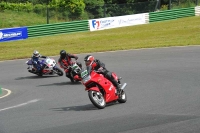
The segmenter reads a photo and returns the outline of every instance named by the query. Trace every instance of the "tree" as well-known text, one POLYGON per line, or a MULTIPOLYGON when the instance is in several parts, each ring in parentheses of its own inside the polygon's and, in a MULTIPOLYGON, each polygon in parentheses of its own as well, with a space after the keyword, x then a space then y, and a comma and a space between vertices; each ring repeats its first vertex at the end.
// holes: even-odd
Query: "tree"
POLYGON ((84 1, 86 6, 85 11, 86 11, 89 18, 91 19, 95 18, 99 18, 104 17, 104 8, 103 10, 104 6, 104 0, 86 0, 84 1))
POLYGON ((59 6, 62 7, 69 12, 69 17, 73 19, 71 20, 74 20, 81 17, 81 16, 84 12, 85 6, 84 0, 60 0, 59 3, 60 1, 59 6))
POLYGON ((126 4, 133 3, 137 0, 104 0, 106 4, 126 4))

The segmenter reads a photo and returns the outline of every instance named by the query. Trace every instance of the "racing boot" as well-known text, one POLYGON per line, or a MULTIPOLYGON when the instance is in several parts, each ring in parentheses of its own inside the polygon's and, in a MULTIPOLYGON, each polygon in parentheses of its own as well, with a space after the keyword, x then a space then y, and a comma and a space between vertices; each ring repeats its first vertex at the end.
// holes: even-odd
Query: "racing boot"
POLYGON ((120 85, 118 83, 116 87, 117 93, 118 96, 120 93, 120 85))
POLYGON ((113 77, 111 72, 108 72, 105 76, 106 78, 112 82, 112 83, 116 88, 116 94, 119 95, 120 93, 120 86, 118 82, 113 78, 115 77, 113 77))
POLYGON ((116 88, 116 92, 117 90, 116 94, 119 95, 120 93, 120 88, 121 88, 117 81, 116 80, 112 78, 112 80, 111 81, 116 88))

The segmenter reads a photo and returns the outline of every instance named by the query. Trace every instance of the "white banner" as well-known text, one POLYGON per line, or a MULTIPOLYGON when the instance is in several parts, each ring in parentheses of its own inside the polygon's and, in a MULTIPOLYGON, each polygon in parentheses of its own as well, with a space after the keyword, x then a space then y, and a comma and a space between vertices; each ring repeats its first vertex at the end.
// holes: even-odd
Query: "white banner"
POLYGON ((90 31, 102 30, 107 29, 120 27, 136 25, 143 24, 145 24, 145 13, 141 14, 129 15, 124 16, 114 17, 112 17, 97 19, 89 20, 90 31))

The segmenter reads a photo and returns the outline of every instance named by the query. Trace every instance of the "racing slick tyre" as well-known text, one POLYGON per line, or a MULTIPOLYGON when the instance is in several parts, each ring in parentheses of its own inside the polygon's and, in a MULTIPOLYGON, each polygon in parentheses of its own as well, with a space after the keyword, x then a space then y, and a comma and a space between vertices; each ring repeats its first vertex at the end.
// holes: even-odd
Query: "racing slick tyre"
POLYGON ((57 75, 62 76, 63 76, 63 72, 60 68, 56 68, 55 71, 57 71, 57 75))
POLYGON ((121 93, 119 95, 119 99, 117 101, 120 103, 125 103, 127 100, 127 96, 124 90, 121 90, 121 93))
POLYGON ((88 95, 90 100, 93 104, 94 106, 100 109, 101 109, 105 108, 106 104, 105 100, 101 92, 94 91, 90 90, 92 91, 88 91, 88 95))

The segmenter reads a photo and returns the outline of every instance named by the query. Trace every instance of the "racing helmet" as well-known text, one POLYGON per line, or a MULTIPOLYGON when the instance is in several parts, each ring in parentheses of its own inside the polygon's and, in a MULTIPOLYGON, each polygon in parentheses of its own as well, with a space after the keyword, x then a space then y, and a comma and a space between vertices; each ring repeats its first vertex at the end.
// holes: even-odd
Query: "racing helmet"
POLYGON ((36 50, 34 50, 33 55, 35 57, 39 57, 40 55, 38 51, 36 50))
POLYGON ((60 52, 60 56, 63 60, 65 58, 67 54, 65 50, 61 50, 60 52))
POLYGON ((86 67, 87 66, 91 66, 93 63, 95 59, 93 56, 89 55, 87 55, 84 59, 86 67))

